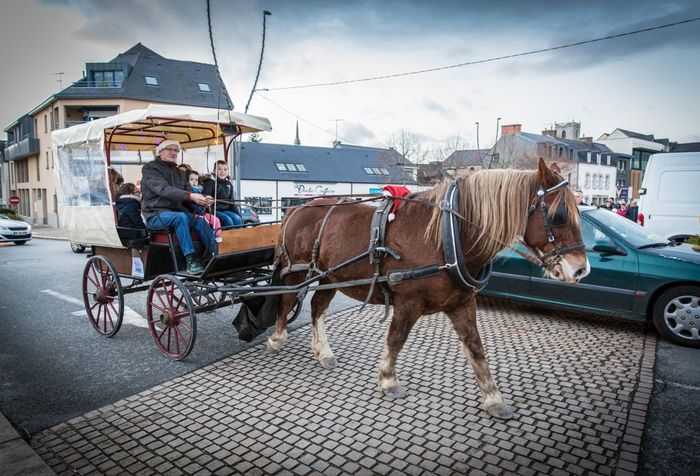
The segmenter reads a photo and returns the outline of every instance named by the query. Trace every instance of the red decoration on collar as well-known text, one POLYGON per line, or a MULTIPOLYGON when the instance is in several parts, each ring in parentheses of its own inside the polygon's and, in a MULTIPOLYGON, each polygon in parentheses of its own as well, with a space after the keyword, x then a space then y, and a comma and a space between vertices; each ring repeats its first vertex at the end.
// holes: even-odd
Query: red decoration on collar
POLYGON ((388 185, 383 187, 383 195, 393 197, 395 200, 392 209, 392 213, 395 214, 401 202, 400 198, 408 195, 412 192, 404 186, 398 186, 388 185))

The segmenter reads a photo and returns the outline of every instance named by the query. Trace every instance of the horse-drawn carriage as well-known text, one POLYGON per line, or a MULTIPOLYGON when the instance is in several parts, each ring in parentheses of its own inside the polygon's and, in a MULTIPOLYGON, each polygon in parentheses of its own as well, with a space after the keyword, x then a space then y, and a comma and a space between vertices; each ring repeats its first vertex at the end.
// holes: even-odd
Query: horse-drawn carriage
MULTIPOLYGON (((204 166, 215 161, 210 157, 216 154, 229 157, 237 136, 243 133, 270 130, 269 122, 262 118, 230 112, 187 107, 151 106, 145 110, 136 110, 53 132, 54 155, 58 160, 59 203, 63 226, 72 242, 88 244, 92 250, 82 276, 83 299, 89 320, 100 334, 111 337, 119 331, 124 313, 124 298, 126 294, 147 290, 147 322, 157 347, 168 357, 178 360, 184 359, 192 349, 197 333, 196 314, 237 303, 246 289, 270 283, 276 242, 280 230, 277 222, 221 230, 221 242, 214 242, 203 273, 195 276, 187 273, 174 229, 142 230, 125 230, 116 224, 114 166, 118 164, 138 170, 140 164, 152 158, 155 145, 166 138, 178 140, 189 159, 204 166), (222 286, 235 284, 238 292, 232 294, 221 290, 222 286)), ((293 313, 298 314, 301 306, 297 306, 293 313)))
POLYGON ((149 153, 163 138, 178 139, 184 150, 206 149, 205 164, 212 146, 222 146, 227 159, 233 138, 241 133, 270 129, 267 120, 224 111, 225 120, 207 110, 153 106, 146 110, 126 113, 53 133, 54 153, 59 163, 59 192, 63 223, 71 240, 91 245, 93 250, 83 274, 83 298, 90 321, 99 333, 112 337, 121 325, 125 294, 147 289, 147 322, 156 344, 169 358, 184 359, 192 349, 196 334, 196 314, 250 298, 272 297, 265 312, 276 328, 267 341, 269 351, 281 351, 287 337, 286 325, 297 316, 307 291, 315 291, 311 302, 312 350, 323 368, 337 365, 326 336, 324 320, 326 309, 337 290, 366 303, 383 304, 393 312, 386 339, 386 351, 379 368, 379 384, 385 395, 400 396, 404 393, 395 371, 396 360, 413 325, 423 315, 444 312, 453 324, 480 385, 485 410, 498 418, 508 418, 513 415, 498 389, 488 367, 476 324, 476 293, 487 283, 491 259, 518 236, 526 247, 528 259, 542 267, 550 278, 574 284, 588 274, 589 267, 581 238, 578 207, 556 164, 549 167, 540 159, 537 170, 485 170, 407 197, 369 197, 384 201, 375 208, 345 196, 307 202, 286 214, 282 223, 226 231, 201 276, 183 273, 183 260, 171 230, 155 230, 139 242, 120 241, 113 208, 108 168, 118 154, 124 163, 142 163, 141 152, 149 153), (143 273, 135 273, 133 263, 145 262, 143 273))

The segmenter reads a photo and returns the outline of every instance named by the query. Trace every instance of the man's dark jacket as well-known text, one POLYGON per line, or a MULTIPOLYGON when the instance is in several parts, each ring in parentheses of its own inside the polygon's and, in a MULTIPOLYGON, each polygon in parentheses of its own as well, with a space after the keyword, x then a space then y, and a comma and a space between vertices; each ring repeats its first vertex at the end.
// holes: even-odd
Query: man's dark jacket
POLYGON ((153 161, 146 164, 142 167, 141 195, 142 201, 142 212, 146 220, 155 215, 160 211, 168 210, 177 211, 187 211, 182 203, 189 199, 191 188, 184 173, 177 168, 177 164, 164 161, 158 157, 153 161))
POLYGON ((216 180, 210 179, 204 183, 203 194, 213 197, 217 200, 216 207, 217 211, 232 211, 241 217, 241 212, 238 206, 234 204, 221 202, 221 200, 230 201, 234 200, 233 186, 228 177, 224 179, 219 179, 217 176, 216 180))

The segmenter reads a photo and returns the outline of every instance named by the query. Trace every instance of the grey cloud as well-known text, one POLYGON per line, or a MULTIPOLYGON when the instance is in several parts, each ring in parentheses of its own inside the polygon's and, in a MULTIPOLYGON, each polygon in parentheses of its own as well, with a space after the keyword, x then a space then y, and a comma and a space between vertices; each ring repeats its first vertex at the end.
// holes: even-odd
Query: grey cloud
POLYGON ((351 144, 359 144, 361 145, 376 142, 376 138, 375 134, 361 123, 344 122, 342 126, 342 137, 351 144))

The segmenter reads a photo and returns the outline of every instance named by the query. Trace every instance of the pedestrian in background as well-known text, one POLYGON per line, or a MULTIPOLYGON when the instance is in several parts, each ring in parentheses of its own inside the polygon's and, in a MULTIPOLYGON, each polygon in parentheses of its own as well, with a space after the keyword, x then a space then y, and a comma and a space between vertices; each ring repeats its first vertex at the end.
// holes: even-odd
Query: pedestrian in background
POLYGON ((632 221, 636 223, 637 223, 638 219, 638 203, 636 199, 633 199, 630 203, 630 204, 629 208, 628 208, 625 216, 632 221))

